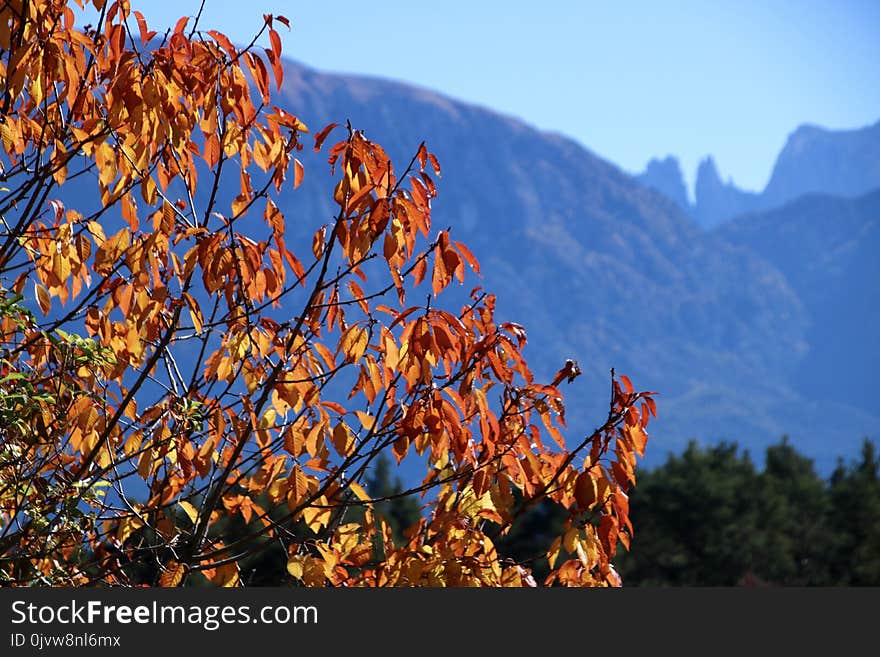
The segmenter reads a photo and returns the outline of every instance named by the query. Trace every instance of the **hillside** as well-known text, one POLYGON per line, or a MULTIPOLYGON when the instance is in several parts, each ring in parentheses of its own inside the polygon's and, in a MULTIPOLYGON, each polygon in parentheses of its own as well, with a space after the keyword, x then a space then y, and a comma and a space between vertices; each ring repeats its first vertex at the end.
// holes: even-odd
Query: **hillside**
POLYGON ((728 243, 746 248, 764 258, 782 273, 802 302, 808 320, 807 339, 808 349, 793 375, 801 391, 813 401, 833 401, 841 404, 854 403, 866 408, 877 408, 875 391, 880 380, 880 343, 877 339, 877 328, 880 324, 880 260, 876 255, 880 249, 880 189, 856 199, 845 199, 822 195, 807 195, 772 211, 741 216, 718 229, 718 234, 728 243))
MULTIPOLYGON (((434 219, 472 247, 483 264, 484 279, 473 282, 499 294, 499 316, 524 323, 529 333, 528 357, 541 375, 548 376, 568 358, 577 358, 585 374, 567 388, 573 432, 589 431, 605 412, 608 369, 628 374, 642 387, 660 391, 661 417, 653 430, 652 459, 683 448, 688 439, 734 439, 757 452, 786 432, 824 468, 874 428, 879 413, 877 403, 859 406, 851 400, 816 396, 830 373, 815 356, 815 317, 823 311, 805 290, 824 290, 827 297, 847 281, 825 276, 819 262, 812 283, 806 284, 747 240, 701 231, 676 204, 568 138, 538 131, 515 119, 425 90, 380 79, 325 74, 289 63, 281 100, 312 127, 347 119, 388 148, 393 158, 408 159, 423 137, 439 158, 444 171, 434 219)), ((327 165, 306 152, 307 179, 284 209, 292 216, 302 216, 304 226, 329 217, 327 165)))

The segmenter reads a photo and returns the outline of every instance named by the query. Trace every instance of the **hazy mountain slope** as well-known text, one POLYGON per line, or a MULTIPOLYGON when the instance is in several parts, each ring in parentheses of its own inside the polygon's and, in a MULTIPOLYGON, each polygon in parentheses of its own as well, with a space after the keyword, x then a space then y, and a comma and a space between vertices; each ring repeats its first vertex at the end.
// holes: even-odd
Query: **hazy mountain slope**
MULTIPOLYGON (((708 440, 726 437, 760 449, 787 431, 794 440, 809 435, 834 433, 840 442, 816 458, 830 460, 848 445, 856 445, 877 414, 875 409, 824 410, 820 401, 805 410, 797 376, 809 348, 807 312, 789 280, 764 258, 741 244, 729 244, 723 235, 700 231, 678 206, 567 138, 538 131, 516 120, 424 90, 379 79, 323 74, 292 64, 288 67, 281 100, 313 127, 347 119, 388 148, 397 161, 407 160, 423 137, 439 158, 444 170, 434 219, 472 246, 483 264, 484 280, 473 282, 499 294, 499 315, 525 324, 530 337, 529 355, 535 369, 547 377, 568 357, 576 358, 586 373, 568 388, 573 427, 586 431, 601 419, 607 399, 607 374, 610 367, 631 375, 641 386, 660 391, 661 421, 655 426, 654 458, 680 447, 690 437, 708 440)), ((330 178, 321 159, 304 152, 307 174, 303 187, 291 195, 288 215, 303 217, 303 226, 314 226, 315 216, 329 219, 333 208, 327 203, 330 178)))
POLYGON ((742 216, 721 227, 717 233, 728 242, 746 247, 762 256, 782 272, 803 303, 809 322, 807 333, 808 350, 793 374, 800 389, 812 399, 856 404, 877 409, 876 389, 880 381, 880 341, 877 336, 880 325, 880 240, 880 194, 879 190, 855 199, 846 199, 817 195, 808 195, 773 211, 742 216))

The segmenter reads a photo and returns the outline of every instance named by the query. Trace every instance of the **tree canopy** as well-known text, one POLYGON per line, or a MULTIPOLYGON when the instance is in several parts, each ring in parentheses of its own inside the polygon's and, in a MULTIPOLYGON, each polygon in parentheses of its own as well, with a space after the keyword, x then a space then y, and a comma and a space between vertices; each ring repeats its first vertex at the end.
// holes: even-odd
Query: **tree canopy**
POLYGON ((880 582, 880 483, 875 445, 866 439, 861 456, 849 464, 842 461, 826 480, 816 472, 811 461, 796 450, 786 437, 765 450, 763 468, 759 471, 749 455, 732 442, 700 447, 693 441, 681 455, 671 455, 663 465, 639 472, 639 483, 631 493, 631 516, 639 531, 631 552, 618 555, 618 564, 625 581, 631 585, 652 586, 877 586, 880 582))
POLYGON ((9 585, 243 585, 243 563, 271 550, 280 575, 307 586, 524 585, 535 583, 529 568, 495 548, 513 522, 535 504, 554 504, 565 518, 549 550, 546 585, 620 585, 611 558, 632 536, 627 494, 656 409, 651 393, 638 392, 626 376, 611 374, 608 411, 590 436, 566 436, 562 384, 581 373, 574 360, 562 365, 553 381, 537 382, 522 354, 527 338, 523 325, 495 321, 495 296, 477 286, 457 304, 447 291, 479 275, 479 263, 466 246, 430 221, 441 166, 426 144, 413 144, 411 161, 393 165, 381 145, 347 122, 306 127, 294 108, 272 104, 284 76, 280 32, 290 24, 284 16, 264 15, 260 32, 271 47, 241 46, 187 18, 158 34, 128 0, 93 0, 97 21, 79 28, 76 0, 8 0, 0 10, 0 432, 0 580, 9 585), (337 210, 333 218, 296 216, 296 190, 306 173, 297 155, 305 147, 324 152, 335 183, 327 192, 337 210), (371 469, 383 455, 395 466, 411 459, 425 468, 424 478, 401 491, 368 491, 371 469), (415 524, 394 534, 384 502, 403 495, 417 498, 421 512, 415 524), (294 240, 290 225, 309 226, 309 242, 294 240))

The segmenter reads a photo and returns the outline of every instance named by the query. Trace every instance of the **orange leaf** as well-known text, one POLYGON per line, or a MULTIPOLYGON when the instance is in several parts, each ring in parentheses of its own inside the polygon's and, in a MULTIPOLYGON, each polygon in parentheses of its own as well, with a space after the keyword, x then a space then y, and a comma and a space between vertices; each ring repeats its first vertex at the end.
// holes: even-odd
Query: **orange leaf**
POLYGON ((596 482, 589 472, 581 472, 577 477, 575 482, 574 493, 576 499, 581 509, 588 509, 596 502, 597 496, 597 491, 596 482))
POLYGON ((302 163, 298 159, 294 158, 294 188, 296 189, 301 183, 303 179, 304 173, 304 169, 302 163))
POLYGON ((337 123, 331 123, 325 127, 315 135, 315 144, 314 148, 315 152, 319 152, 325 140, 329 134, 335 127, 340 125, 337 123))
POLYGON ((189 17, 185 16, 178 19, 172 34, 182 34, 189 20, 189 17))
POLYGON ((212 132, 206 137, 203 151, 204 151, 203 158, 210 168, 212 168, 216 166, 220 159, 221 149, 219 139, 216 134, 212 132))
POLYGON ((435 297, 445 288, 449 281, 449 277, 445 267, 444 261, 438 248, 435 252, 435 256, 432 277, 432 290, 435 297))
POLYGON ((268 77, 268 73, 261 58, 253 53, 247 52, 244 59, 247 66, 258 88, 264 103, 268 103, 270 99, 268 77))
POLYGON ((343 422, 339 422, 334 428, 331 437, 334 446, 336 450, 341 456, 346 457, 350 455, 354 447, 354 440, 347 425, 343 422))
POLYGON ((135 16, 139 28, 140 36, 142 43, 145 44, 155 36, 156 32, 148 30, 146 21, 142 13, 136 10, 132 12, 135 16))
POLYGON ((467 246, 460 242, 457 241, 453 242, 463 258, 478 275, 480 274, 480 267, 477 259, 467 246))
POLYGON ((192 296, 188 293, 183 293, 183 297, 187 305, 194 328, 197 334, 202 332, 203 317, 200 308, 192 296))
POLYGON ((166 565, 166 569, 159 578, 159 585, 162 587, 177 587, 182 581, 186 571, 186 566, 172 559, 166 565))
POLYGON ((231 42, 223 33, 214 30, 210 30, 206 33, 214 38, 217 42, 227 53, 231 58, 235 58, 238 54, 237 51, 231 42))

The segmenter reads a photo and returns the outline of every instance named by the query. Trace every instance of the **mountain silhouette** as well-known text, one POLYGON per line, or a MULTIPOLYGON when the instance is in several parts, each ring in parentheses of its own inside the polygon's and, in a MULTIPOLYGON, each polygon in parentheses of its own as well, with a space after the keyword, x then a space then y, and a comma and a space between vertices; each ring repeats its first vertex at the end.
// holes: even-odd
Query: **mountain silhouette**
POLYGON ((697 170, 694 204, 688 203, 680 166, 676 157, 669 156, 661 162, 655 159, 650 160, 645 171, 635 176, 640 182, 659 191, 677 203, 703 227, 712 228, 742 214, 775 208, 806 194, 821 194, 853 198, 880 188, 880 121, 872 125, 852 130, 831 130, 813 125, 801 125, 790 134, 775 163, 767 186, 759 193, 741 190, 731 181, 723 182, 711 155, 701 161, 697 170))

